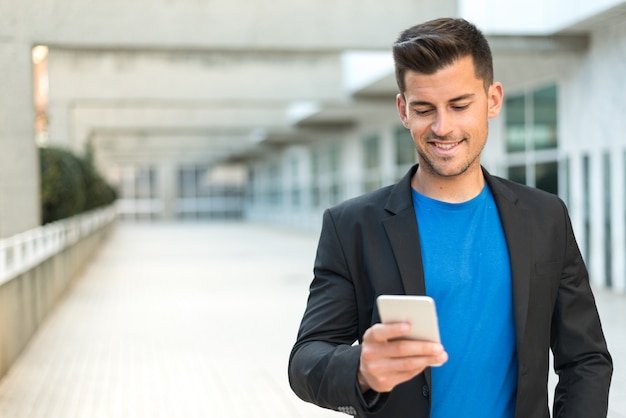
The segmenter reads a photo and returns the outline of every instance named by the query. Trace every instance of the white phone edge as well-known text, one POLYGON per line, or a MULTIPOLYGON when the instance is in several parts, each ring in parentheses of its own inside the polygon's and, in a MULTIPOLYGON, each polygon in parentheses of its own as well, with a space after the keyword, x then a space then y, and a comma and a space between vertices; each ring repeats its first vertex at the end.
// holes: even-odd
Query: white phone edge
POLYGON ((403 295, 379 295, 376 300, 381 322, 385 323, 402 322, 407 322, 411 323, 411 331, 408 338, 419 340, 431 341, 440 343, 441 342, 435 303, 431 297, 427 296, 403 295))

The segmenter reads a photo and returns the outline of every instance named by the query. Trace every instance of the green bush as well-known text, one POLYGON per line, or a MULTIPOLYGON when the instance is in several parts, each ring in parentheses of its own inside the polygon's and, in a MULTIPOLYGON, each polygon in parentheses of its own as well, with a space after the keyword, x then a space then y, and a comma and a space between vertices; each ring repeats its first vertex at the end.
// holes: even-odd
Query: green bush
POLYGON ((85 211, 110 204, 116 200, 117 196, 116 192, 97 172, 90 161, 86 159, 78 159, 84 181, 85 189, 85 202, 84 209, 85 211))
POLYGON ((40 148, 42 224, 76 215, 82 212, 113 203, 117 196, 113 188, 104 181, 94 168, 90 161, 78 157, 65 149, 53 147, 40 148))

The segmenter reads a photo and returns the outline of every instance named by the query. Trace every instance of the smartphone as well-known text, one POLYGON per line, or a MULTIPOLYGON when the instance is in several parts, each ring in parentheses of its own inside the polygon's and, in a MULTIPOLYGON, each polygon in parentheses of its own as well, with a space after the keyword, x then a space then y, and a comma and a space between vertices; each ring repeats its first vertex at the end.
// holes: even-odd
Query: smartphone
POLYGON ((407 336, 411 339, 422 340, 440 343, 440 337, 435 302, 431 297, 427 296, 397 295, 379 295, 376 301, 382 323, 405 322, 411 323, 411 331, 407 336))

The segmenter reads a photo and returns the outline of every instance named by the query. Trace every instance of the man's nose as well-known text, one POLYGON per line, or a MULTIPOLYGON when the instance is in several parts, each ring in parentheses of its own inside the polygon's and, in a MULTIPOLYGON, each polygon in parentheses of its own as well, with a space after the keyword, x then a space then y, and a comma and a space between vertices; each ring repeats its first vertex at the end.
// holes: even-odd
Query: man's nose
POLYGON ((434 133, 439 136, 444 136, 450 133, 453 130, 451 117, 445 112, 438 112, 434 121, 431 128, 434 133))

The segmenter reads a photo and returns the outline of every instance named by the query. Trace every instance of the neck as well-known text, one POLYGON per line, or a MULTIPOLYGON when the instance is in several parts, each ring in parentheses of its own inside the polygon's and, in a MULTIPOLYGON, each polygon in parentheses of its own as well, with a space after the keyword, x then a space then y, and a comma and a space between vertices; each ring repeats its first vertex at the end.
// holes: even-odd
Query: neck
POLYGON ((430 174, 419 166, 411 181, 411 186, 420 193, 433 199, 450 203, 461 203, 470 200, 479 195, 483 188, 485 183, 484 175, 479 165, 476 170, 469 170, 459 175, 447 177, 430 174))

